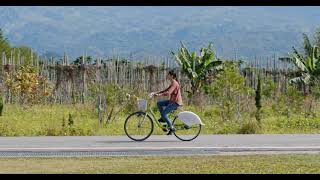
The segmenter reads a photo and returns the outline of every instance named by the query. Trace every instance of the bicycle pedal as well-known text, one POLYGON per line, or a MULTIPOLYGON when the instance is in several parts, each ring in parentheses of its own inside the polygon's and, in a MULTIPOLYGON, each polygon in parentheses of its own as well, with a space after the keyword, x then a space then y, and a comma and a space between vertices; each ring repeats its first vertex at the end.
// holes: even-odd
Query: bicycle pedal
POLYGON ((189 129, 191 128, 187 125, 184 125, 184 129, 189 129))

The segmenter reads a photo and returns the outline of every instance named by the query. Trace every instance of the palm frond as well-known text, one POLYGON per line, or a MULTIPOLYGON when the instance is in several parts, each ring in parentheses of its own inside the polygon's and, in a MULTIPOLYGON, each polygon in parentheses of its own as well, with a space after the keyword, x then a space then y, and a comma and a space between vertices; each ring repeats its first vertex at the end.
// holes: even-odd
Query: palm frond
POLYGON ((320 59, 320 55, 318 55, 319 47, 318 46, 314 46, 313 49, 312 59, 313 59, 316 64, 320 59))
POLYGON ((297 84, 301 83, 307 85, 310 83, 311 76, 307 73, 303 73, 302 76, 294 78, 289 80, 289 83, 293 84, 297 84))
POLYGON ((180 42, 182 47, 181 49, 186 55, 190 60, 191 56, 187 48, 182 41, 180 42))
POLYGON ((171 54, 175 57, 176 63, 177 61, 179 65, 182 66, 183 64, 181 60, 178 55, 177 55, 173 52, 171 50, 171 54))
POLYGON ((293 57, 291 58, 290 59, 295 66, 300 70, 304 72, 305 71, 307 70, 306 67, 305 61, 303 57, 299 54, 297 50, 293 47, 294 52, 291 56, 293 57))
POLYGON ((309 72, 313 72, 315 68, 314 61, 313 63, 313 58, 311 57, 307 57, 306 60, 306 68, 309 72))
POLYGON ((305 56, 308 57, 308 56, 311 57, 312 55, 312 49, 313 49, 309 39, 307 35, 304 33, 303 34, 303 38, 304 40, 303 45, 304 43, 305 56))

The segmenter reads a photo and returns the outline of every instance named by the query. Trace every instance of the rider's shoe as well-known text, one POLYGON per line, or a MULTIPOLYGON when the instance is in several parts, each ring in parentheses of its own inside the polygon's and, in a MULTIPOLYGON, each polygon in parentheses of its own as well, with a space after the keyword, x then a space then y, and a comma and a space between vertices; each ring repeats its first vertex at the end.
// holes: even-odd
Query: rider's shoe
POLYGON ((171 128, 170 128, 168 133, 167 134, 167 135, 171 135, 177 130, 173 127, 171 128))
POLYGON ((168 125, 166 124, 162 124, 162 129, 164 132, 168 132, 168 125))
POLYGON ((163 119, 161 118, 157 121, 161 123, 165 123, 167 122, 163 119))
POLYGON ((166 132, 169 130, 166 128, 162 128, 163 131, 166 132))

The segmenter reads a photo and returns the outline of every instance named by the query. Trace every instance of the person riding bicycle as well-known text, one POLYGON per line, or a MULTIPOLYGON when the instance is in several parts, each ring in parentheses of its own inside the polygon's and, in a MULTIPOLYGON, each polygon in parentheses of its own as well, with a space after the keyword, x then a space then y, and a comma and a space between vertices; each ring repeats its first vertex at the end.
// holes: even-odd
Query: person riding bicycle
POLYGON ((164 121, 168 124, 169 130, 169 131, 167 135, 171 135, 175 130, 170 120, 167 115, 168 114, 182 105, 182 100, 180 88, 180 85, 177 79, 176 73, 172 70, 170 71, 169 71, 166 77, 166 79, 170 81, 171 83, 169 87, 162 91, 158 92, 153 92, 152 94, 156 96, 170 96, 170 100, 161 100, 157 102, 157 105, 161 115, 161 119, 157 120, 160 122, 164 122, 164 121))

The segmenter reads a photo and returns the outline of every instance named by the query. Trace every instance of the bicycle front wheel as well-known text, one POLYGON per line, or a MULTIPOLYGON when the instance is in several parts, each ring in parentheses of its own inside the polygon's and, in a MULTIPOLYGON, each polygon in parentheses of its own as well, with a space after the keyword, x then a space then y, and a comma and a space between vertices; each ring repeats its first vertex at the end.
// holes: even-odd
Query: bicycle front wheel
POLYGON ((131 139, 135 141, 141 141, 145 140, 152 134, 154 127, 151 117, 144 112, 135 112, 127 117, 127 118, 124 125, 124 130, 127 136, 131 139))
POLYGON ((202 126, 201 124, 195 124, 191 126, 188 126, 182 121, 178 118, 176 117, 173 121, 173 126, 175 127, 176 131, 174 133, 175 136, 179 139, 183 141, 191 141, 198 137, 199 133, 200 134, 202 126))

